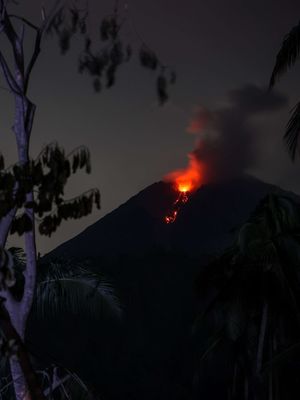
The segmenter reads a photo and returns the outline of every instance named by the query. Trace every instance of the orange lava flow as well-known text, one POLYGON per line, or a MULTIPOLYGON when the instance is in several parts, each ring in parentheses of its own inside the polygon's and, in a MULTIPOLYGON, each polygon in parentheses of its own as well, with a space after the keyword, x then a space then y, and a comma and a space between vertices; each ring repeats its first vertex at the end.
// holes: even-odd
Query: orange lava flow
POLYGON ((182 169, 172 172, 166 176, 166 180, 174 183, 175 188, 179 192, 187 193, 197 189, 201 186, 203 179, 203 166, 197 158, 193 154, 189 154, 189 163, 186 169, 182 169))
POLYGON ((175 222, 176 219, 181 206, 185 204, 189 199, 190 193, 196 190, 201 186, 203 179, 203 167, 201 163, 197 160, 193 154, 189 154, 189 166, 185 169, 175 171, 167 175, 166 180, 173 183, 175 190, 178 191, 178 196, 169 212, 165 217, 165 222, 168 224, 175 222))
POLYGON ((171 213, 166 216, 165 217, 165 222, 168 224, 175 222, 178 212, 177 210, 173 210, 171 213))
POLYGON ((180 191, 178 196, 171 209, 167 215, 165 217, 165 222, 168 224, 175 222, 176 219, 181 206, 187 202, 189 198, 189 195, 187 191, 180 191))

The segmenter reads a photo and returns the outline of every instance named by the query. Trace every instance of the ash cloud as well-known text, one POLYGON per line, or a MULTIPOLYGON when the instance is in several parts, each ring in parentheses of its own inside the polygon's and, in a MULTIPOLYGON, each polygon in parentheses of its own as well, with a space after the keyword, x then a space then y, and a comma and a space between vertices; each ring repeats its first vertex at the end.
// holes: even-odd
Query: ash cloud
POLYGON ((254 125, 254 117, 263 115, 267 113, 274 112, 286 106, 288 102, 287 97, 277 92, 270 92, 255 85, 246 85, 245 87, 229 92, 229 105, 213 111, 202 108, 197 109, 186 130, 190 133, 197 135, 197 140, 195 149, 189 154, 190 158, 195 159, 204 166, 204 182, 209 182, 222 180, 239 176, 255 163, 257 151, 256 146, 256 139, 259 131, 254 125))

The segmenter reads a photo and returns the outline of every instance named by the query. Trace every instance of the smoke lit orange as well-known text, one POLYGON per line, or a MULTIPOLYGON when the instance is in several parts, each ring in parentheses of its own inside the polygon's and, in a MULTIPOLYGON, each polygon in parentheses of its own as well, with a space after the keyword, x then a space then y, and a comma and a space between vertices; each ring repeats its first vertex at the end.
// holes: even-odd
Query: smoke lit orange
POLYGON ((180 192, 190 192, 197 189, 201 186, 203 178, 203 167, 193 154, 189 154, 189 166, 185 169, 177 170, 171 173, 166 176, 166 180, 174 183, 176 189, 180 192))
POLYGON ((185 169, 175 171, 167 175, 166 180, 173 183, 175 190, 179 192, 179 194, 170 211, 166 217, 165 215, 165 222, 169 224, 174 222, 182 205, 188 201, 190 192, 191 192, 197 189, 201 186, 203 179, 203 167, 201 163, 197 160, 193 154, 189 154, 189 166, 185 169))

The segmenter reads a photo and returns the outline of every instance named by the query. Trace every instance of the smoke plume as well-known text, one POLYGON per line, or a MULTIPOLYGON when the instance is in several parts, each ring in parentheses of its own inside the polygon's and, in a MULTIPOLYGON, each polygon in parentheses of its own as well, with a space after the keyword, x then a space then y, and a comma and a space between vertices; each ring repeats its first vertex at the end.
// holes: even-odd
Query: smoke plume
POLYGON ((287 98, 283 95, 275 92, 271 92, 254 85, 248 85, 240 89, 236 90, 230 92, 228 105, 216 110, 211 111, 204 108, 197 108, 187 127, 186 131, 196 135, 196 147, 189 155, 189 163, 197 162, 202 173, 203 183, 222 180, 241 175, 243 172, 254 164, 256 157, 256 140, 258 132, 254 125, 254 118, 280 109, 287 104, 287 98))

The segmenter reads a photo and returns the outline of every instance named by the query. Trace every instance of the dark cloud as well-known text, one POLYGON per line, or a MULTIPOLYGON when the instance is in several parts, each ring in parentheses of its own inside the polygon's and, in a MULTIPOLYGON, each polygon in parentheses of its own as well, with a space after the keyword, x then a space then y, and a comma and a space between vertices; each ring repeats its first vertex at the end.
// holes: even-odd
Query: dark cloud
POLYGON ((205 165, 205 181, 215 181, 233 177, 241 174, 255 163, 257 151, 256 147, 257 141, 258 130, 254 125, 253 116, 262 115, 267 112, 273 112, 282 108, 287 104, 287 98, 283 95, 276 92, 271 92, 254 85, 248 85, 242 88, 229 92, 229 106, 213 111, 206 110, 202 108, 198 108, 193 119, 190 122, 187 128, 188 132, 200 134, 195 147, 191 155, 200 162, 205 165))
POLYGON ((234 90, 229 93, 229 97, 234 107, 249 116, 253 114, 259 113, 259 114, 270 111, 274 111, 283 107, 287 104, 287 98, 283 95, 277 92, 267 90, 266 88, 263 89, 253 84, 249 84, 244 87, 240 89, 234 90))

